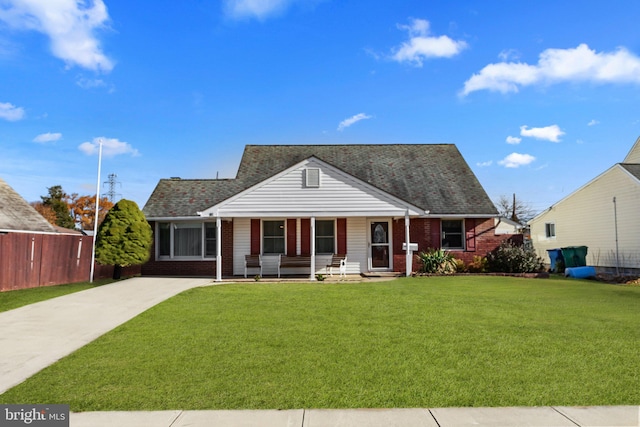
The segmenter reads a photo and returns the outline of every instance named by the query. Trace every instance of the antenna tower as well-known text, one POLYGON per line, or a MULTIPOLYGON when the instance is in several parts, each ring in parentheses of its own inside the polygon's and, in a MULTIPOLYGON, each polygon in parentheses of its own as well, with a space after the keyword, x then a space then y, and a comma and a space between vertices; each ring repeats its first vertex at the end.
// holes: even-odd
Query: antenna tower
POLYGON ((108 181, 105 181, 104 184, 109 186, 109 190, 106 193, 110 201, 110 202, 115 203, 115 200, 117 196, 121 196, 121 194, 117 193, 116 192, 116 185, 118 184, 122 185, 117 180, 117 175, 113 173, 112 173, 108 175, 108 181))

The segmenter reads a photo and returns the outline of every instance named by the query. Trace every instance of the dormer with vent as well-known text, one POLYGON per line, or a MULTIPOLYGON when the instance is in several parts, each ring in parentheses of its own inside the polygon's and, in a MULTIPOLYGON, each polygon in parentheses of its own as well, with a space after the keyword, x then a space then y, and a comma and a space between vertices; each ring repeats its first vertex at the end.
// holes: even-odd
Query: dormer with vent
POLYGON ((303 178, 303 187, 308 188, 320 188, 320 168, 309 167, 304 169, 303 178))

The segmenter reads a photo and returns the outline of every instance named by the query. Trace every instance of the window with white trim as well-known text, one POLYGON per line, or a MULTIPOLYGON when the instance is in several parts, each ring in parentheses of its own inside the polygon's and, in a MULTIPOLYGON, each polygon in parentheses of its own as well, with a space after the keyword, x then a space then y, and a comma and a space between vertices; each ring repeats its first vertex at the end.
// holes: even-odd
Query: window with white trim
POLYGON ((548 238, 555 238, 556 236, 555 223, 545 223, 545 237, 548 238))
POLYGON ((463 220, 441 220, 441 247, 444 249, 464 249, 464 224, 463 220))
POLYGON ((216 240, 217 232, 215 223, 208 222, 204 223, 194 222, 159 222, 157 226, 158 239, 157 244, 158 259, 192 259, 215 258, 217 254, 217 244, 216 240))
POLYGON ((285 254, 285 224, 284 220, 264 220, 262 224, 263 230, 263 254, 285 254))
POLYGON ((335 220, 316 220, 315 224, 316 244, 316 254, 333 254, 335 250, 335 220))

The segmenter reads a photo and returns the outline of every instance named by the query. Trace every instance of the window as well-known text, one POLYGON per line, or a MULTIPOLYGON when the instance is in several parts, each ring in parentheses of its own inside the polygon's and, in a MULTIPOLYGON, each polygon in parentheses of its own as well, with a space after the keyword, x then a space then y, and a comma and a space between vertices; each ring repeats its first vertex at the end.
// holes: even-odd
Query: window
POLYGON ((215 223, 205 223, 205 257, 215 257, 217 254, 217 245, 216 236, 217 232, 215 223))
POLYGON ((334 220, 316 220, 316 254, 333 254, 335 247, 335 233, 334 220))
POLYGON ((284 220, 278 220, 276 221, 263 221, 263 254, 285 254, 285 235, 284 220))
POLYGON ((442 220, 441 225, 441 234, 442 248, 451 249, 464 249, 464 242, 463 238, 464 234, 463 229, 463 220, 442 220))
POLYGON ((216 223, 170 222, 162 222, 158 224, 158 240, 157 244, 158 256, 161 259, 183 259, 206 258, 213 258, 217 255, 216 251, 217 247, 216 240, 216 223))
POLYGON ((158 246, 159 256, 171 256, 171 223, 160 223, 158 229, 159 236, 158 241, 159 239, 158 246))
POLYGON ((178 223, 173 225, 174 233, 174 256, 178 257, 182 256, 187 257, 192 257, 201 255, 202 247, 202 224, 184 223, 178 223))
POLYGON ((546 238, 549 238, 556 237, 555 224, 553 223, 545 223, 545 234, 546 238))

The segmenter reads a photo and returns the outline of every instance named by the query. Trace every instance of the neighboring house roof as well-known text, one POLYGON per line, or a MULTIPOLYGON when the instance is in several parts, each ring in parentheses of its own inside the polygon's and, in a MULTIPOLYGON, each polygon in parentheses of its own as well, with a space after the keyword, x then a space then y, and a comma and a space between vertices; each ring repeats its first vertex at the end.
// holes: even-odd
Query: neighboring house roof
POLYGON ((25 200, 7 184, 4 180, 0 179, 0 230, 5 231, 19 231, 56 233, 58 232, 54 226, 50 224, 25 200))
POLYGON ((454 144, 383 144, 379 145, 249 145, 245 148, 236 179, 218 180, 191 180, 169 179, 161 180, 143 209, 146 215, 153 218, 191 216, 231 197, 306 159, 315 157, 370 185, 435 215, 497 215, 496 208, 454 144))
POLYGON ((637 179, 640 180, 640 163, 635 164, 627 163, 622 163, 619 165, 623 168, 637 179))

